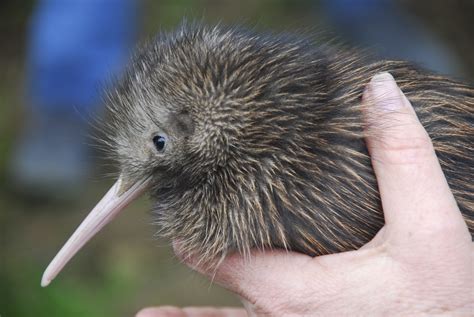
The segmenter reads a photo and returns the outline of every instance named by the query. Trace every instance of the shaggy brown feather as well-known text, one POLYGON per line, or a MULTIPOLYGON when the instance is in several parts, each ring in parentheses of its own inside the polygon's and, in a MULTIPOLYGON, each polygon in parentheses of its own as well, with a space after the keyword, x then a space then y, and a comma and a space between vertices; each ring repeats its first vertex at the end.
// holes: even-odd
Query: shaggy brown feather
POLYGON ((390 72, 413 105, 420 120, 430 136, 446 177, 472 234, 474 229, 474 90, 471 86, 436 75, 404 62, 390 61, 371 62, 359 52, 345 48, 314 43, 310 40, 285 36, 265 35, 234 29, 185 26, 173 34, 162 35, 139 51, 124 79, 110 94, 111 130, 109 143, 123 173, 133 179, 153 174, 153 186, 150 193, 154 202, 153 211, 163 236, 179 240, 184 250, 196 255, 203 261, 212 262, 235 250, 247 255, 250 249, 285 248, 314 256, 356 249, 371 240, 384 223, 377 185, 365 144, 361 105, 361 95, 370 78, 380 72, 390 72), (151 155, 143 149, 152 146, 152 136, 157 133, 166 134, 168 142, 164 152, 151 155))

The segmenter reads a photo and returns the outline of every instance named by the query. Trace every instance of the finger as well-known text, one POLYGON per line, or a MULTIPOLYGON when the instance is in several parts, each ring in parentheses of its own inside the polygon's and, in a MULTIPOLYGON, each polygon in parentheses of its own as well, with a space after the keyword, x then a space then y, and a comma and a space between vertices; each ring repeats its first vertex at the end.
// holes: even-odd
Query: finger
POLYGON ((180 243, 173 243, 174 250, 177 256, 187 265, 194 270, 206 276, 214 282, 245 298, 245 299, 250 300, 269 295, 269 291, 282 294, 291 287, 290 283, 297 285, 302 282, 306 284, 308 276, 304 276, 305 267, 309 265, 312 259, 311 257, 298 253, 281 250, 267 251, 252 251, 250 257, 246 258, 240 254, 236 253, 229 255, 219 264, 217 268, 211 268, 204 265, 193 256, 188 254, 184 254, 180 247, 180 243))
POLYGON ((309 306, 316 308, 324 303, 325 299, 338 297, 345 289, 349 285, 355 289, 360 285, 360 278, 371 274, 374 272, 367 272, 371 259, 381 254, 382 249, 374 248, 363 250, 313 257, 298 253, 281 250, 267 251, 253 251, 248 259, 238 254, 227 256, 216 271, 212 272, 202 267, 197 267, 190 257, 185 258, 185 263, 194 269, 207 276, 212 280, 240 296, 245 307, 250 311, 256 311, 263 315, 271 315, 275 307, 285 307, 286 311, 300 312, 302 314, 309 312, 309 306))
POLYGON ((442 171, 434 151, 430 138, 420 123, 410 103, 398 87, 390 74, 382 73, 374 77, 363 94, 364 112, 366 124, 367 144, 371 157, 378 184, 387 226, 387 234, 394 233, 396 239, 406 240, 410 243, 414 238, 421 238, 428 232, 442 231, 448 229, 456 234, 450 238, 458 239, 460 234, 466 236, 467 228, 442 171))
POLYGON ((188 307, 182 308, 167 306, 161 307, 152 307, 146 308, 137 313, 135 317, 244 317, 248 315, 245 310, 241 308, 236 308, 224 307, 220 308, 210 307, 188 307))
POLYGON ((186 316, 181 309, 177 307, 167 306, 163 306, 161 307, 151 307, 145 308, 139 311, 135 316, 138 317, 184 317, 186 316))
POLYGON ((182 310, 188 315, 185 316, 194 317, 205 317, 203 316, 210 317, 243 317, 247 316, 245 309, 241 308, 231 308, 227 307, 225 308, 203 307, 187 307, 182 310))

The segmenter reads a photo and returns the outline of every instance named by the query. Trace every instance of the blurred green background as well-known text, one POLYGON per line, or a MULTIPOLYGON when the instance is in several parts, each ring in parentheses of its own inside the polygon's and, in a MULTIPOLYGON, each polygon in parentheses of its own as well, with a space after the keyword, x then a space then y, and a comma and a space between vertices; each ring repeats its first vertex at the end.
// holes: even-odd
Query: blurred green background
MULTIPOLYGON (((178 262, 170 250, 168 242, 152 238, 156 228, 150 225, 149 203, 145 198, 138 201, 89 243, 48 288, 42 289, 40 285, 41 275, 49 262, 72 232, 111 184, 113 180, 105 176, 110 170, 99 160, 93 176, 80 199, 61 202, 49 202, 30 199, 11 190, 7 170, 7 163, 15 141, 24 120, 25 41, 29 19, 34 9, 35 1, 3 1, 0 5, 0 153, 0 316, 131 316, 142 307, 154 305, 239 305, 238 300, 226 291, 195 274, 178 262)), ((241 24, 263 29, 291 31, 332 28, 329 20, 318 8, 318 1, 300 0, 295 1, 283 0, 200 1, 180 0, 176 1, 143 1, 140 22, 140 38, 144 39, 160 30, 172 30, 184 17, 202 19, 210 23, 241 24)), ((462 66, 462 77, 472 81, 474 70, 472 31, 473 1, 427 1, 400 2, 408 13, 416 17, 451 49, 462 66)))

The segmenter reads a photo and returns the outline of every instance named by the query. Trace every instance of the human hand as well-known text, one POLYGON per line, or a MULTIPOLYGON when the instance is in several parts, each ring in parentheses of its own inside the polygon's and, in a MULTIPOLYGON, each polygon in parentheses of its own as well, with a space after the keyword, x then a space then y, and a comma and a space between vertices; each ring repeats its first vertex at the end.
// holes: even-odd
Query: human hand
MULTIPOLYGON (((385 225, 374 239, 357 251, 321 256, 313 258, 299 253, 280 251, 254 252, 249 260, 236 253, 227 257, 215 272, 196 266, 193 259, 180 254, 179 246, 176 251, 189 266, 240 296, 249 315, 322 315, 326 316, 361 315, 474 315, 474 249, 470 234, 444 176, 428 135, 419 122, 410 103, 397 86, 391 75, 384 73, 373 77, 364 94, 364 112, 366 123, 367 143, 378 182, 385 218, 385 225)), ((171 316, 245 316, 244 310, 229 311, 216 309, 209 310, 168 308, 158 308, 142 310, 137 316, 144 317, 171 316)))

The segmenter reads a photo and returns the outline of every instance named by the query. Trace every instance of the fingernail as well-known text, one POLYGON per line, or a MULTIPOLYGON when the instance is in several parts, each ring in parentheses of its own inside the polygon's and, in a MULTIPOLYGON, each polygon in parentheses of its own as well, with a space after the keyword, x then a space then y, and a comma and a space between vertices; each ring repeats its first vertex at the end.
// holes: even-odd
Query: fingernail
POLYGON ((394 111, 398 109, 401 109, 404 105, 403 101, 401 97, 400 90, 397 85, 392 75, 388 72, 384 72, 376 75, 372 78, 368 86, 368 90, 370 101, 378 108, 384 111, 394 111))

